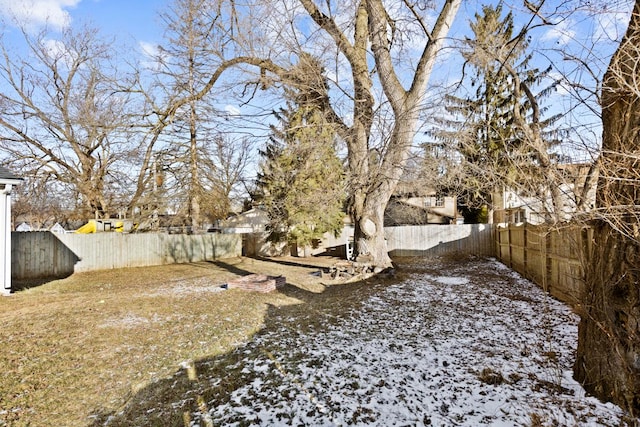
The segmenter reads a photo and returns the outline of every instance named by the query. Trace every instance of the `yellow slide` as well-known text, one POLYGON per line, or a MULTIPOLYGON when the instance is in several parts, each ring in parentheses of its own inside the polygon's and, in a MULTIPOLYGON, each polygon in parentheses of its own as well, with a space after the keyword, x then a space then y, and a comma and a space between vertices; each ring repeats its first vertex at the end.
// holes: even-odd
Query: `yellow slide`
POLYGON ((75 231, 77 233, 86 234, 95 233, 96 231, 96 221, 91 219, 88 223, 82 226, 75 231))

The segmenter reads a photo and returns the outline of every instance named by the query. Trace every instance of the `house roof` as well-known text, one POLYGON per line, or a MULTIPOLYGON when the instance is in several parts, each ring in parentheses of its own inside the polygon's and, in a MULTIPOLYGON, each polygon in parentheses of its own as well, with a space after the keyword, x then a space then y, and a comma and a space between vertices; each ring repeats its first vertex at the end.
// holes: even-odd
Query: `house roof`
POLYGON ((7 168, 3 166, 0 166, 0 182, 9 183, 18 183, 23 180, 22 179, 14 174, 7 168))
POLYGON ((267 212, 259 208, 253 208, 248 211, 235 215, 221 222, 220 225, 222 229, 227 229, 246 230, 242 232, 252 232, 263 231, 265 227, 269 222, 269 218, 267 212))
POLYGON ((435 196, 438 192, 433 188, 427 187, 423 185, 417 185, 416 183, 400 182, 397 186, 393 195, 395 197, 402 197, 413 196, 418 197, 435 196))

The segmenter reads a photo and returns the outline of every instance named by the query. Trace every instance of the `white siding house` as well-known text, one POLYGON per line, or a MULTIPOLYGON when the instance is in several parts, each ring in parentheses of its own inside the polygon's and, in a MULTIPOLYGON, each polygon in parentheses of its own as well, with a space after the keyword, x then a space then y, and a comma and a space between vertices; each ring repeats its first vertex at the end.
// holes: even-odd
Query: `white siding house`
POLYGON ((19 178, 6 168, 0 165, 0 278, 1 284, 0 293, 6 295, 11 293, 11 205, 11 191, 13 187, 21 182, 21 178, 19 178))

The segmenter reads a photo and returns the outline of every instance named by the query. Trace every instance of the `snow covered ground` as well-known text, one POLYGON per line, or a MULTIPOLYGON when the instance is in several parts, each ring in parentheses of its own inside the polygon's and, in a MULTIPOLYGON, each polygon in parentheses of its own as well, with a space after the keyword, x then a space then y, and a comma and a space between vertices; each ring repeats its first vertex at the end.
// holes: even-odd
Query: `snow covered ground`
MULTIPOLYGON (((335 426, 350 425, 395 426, 618 426, 627 424, 619 408, 586 396, 583 390, 572 378, 571 370, 576 346, 578 318, 564 305, 547 296, 537 287, 494 260, 473 259, 457 262, 423 260, 409 267, 410 273, 394 284, 379 285, 345 312, 339 313, 327 307, 309 308, 308 318, 285 316, 246 346, 238 350, 237 363, 227 366, 229 372, 240 373, 231 391, 208 394, 219 398, 200 403, 200 411, 191 414, 192 425, 273 425, 335 426)), ((220 378, 209 378, 211 388, 229 386, 220 378)))

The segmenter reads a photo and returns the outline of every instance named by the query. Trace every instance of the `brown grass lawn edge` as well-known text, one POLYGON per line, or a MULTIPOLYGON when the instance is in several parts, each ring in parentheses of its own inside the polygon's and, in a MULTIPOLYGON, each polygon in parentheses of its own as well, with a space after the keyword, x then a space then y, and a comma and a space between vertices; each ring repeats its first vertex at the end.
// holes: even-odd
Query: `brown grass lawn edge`
POLYGON ((197 361, 222 355, 247 341, 263 327, 269 308, 303 303, 306 295, 320 294, 326 288, 316 271, 333 263, 335 259, 319 258, 266 260, 236 258, 214 262, 112 270, 75 274, 65 279, 52 281, 0 299, 0 359, 4 361, 4 370, 0 384, 0 426, 53 425, 78 426, 90 424, 97 418, 123 411, 129 399, 154 383, 170 380, 186 366, 197 361), (220 289, 228 280, 250 273, 284 275, 287 279, 288 292, 260 293, 220 289))

